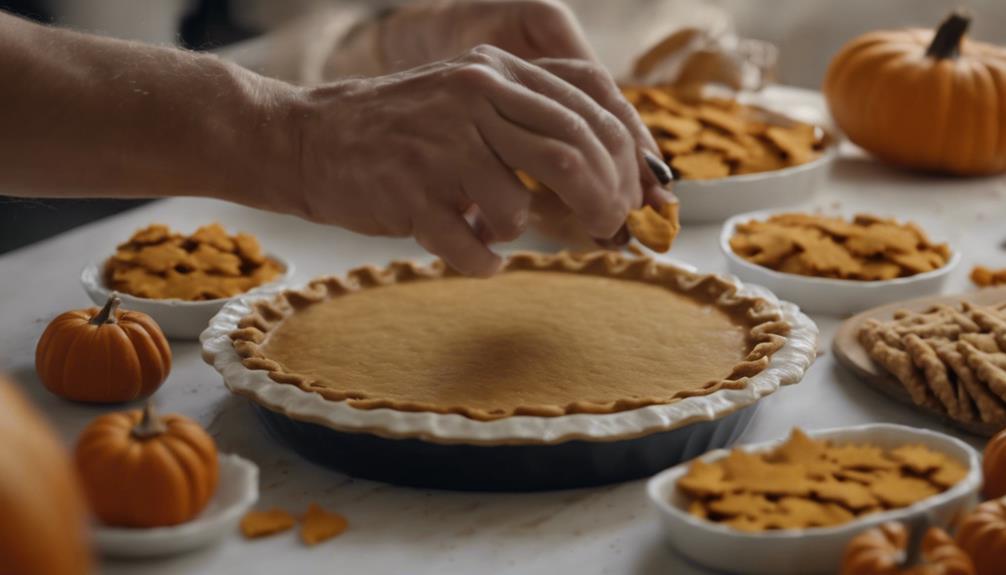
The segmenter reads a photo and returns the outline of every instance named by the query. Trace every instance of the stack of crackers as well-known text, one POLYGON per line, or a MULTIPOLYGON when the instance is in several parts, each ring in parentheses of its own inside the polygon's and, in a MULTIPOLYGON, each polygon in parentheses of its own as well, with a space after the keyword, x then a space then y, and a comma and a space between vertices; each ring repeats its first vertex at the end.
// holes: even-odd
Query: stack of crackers
POLYGON ((905 389, 915 403, 938 411, 955 420, 966 423, 987 423, 997 427, 1006 426, 1006 302, 993 306, 980 306, 966 302, 955 305, 938 305, 921 312, 903 310, 895 313, 892 320, 884 322, 873 319, 865 321, 858 334, 859 341, 873 361, 895 377, 905 389))
POLYGON ((231 236, 217 223, 201 227, 189 237, 173 232, 165 225, 154 224, 138 231, 126 242, 118 246, 116 253, 107 261, 104 269, 106 284, 110 289, 140 297, 158 299, 178 299, 190 301, 208 300, 235 296, 272 280, 282 273, 282 265, 264 255, 257 240, 253 235, 241 233, 231 236))
POLYGON ((771 451, 756 454, 735 448, 728 456, 710 463, 696 459, 676 486, 691 499, 688 510, 694 516, 746 532, 834 526, 846 523, 868 514, 905 507, 948 489, 967 476, 967 468, 949 457, 921 445, 905 445, 889 451, 867 444, 837 444, 812 438, 795 428, 787 441, 771 451))
POLYGON ((791 120, 776 124, 770 123, 768 114, 761 110, 729 99, 708 98, 697 101, 685 101, 670 87, 624 87, 623 94, 637 109, 642 120, 652 132, 664 157, 680 179, 710 179, 776 170, 809 162, 817 158, 827 144, 823 130, 812 125, 791 120))
POLYGON ((803 213, 785 213, 772 216, 764 221, 753 220, 737 225, 729 244, 734 253, 755 264, 786 273, 829 278, 869 281, 905 277, 938 269, 947 263, 951 254, 948 245, 932 243, 925 232, 914 223, 903 223, 867 214, 858 214, 850 222, 841 218, 803 213))

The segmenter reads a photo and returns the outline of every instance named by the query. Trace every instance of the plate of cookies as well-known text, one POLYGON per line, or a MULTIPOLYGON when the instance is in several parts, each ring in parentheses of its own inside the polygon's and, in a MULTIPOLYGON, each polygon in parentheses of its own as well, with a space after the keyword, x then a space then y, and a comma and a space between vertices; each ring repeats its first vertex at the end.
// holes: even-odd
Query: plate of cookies
POLYGON ((870 424, 862 426, 805 432, 796 428, 785 440, 714 451, 656 475, 648 483, 648 496, 661 515, 665 536, 682 554, 699 564, 722 572, 771 575, 833 573, 838 570, 846 543, 857 533, 889 521, 922 521, 945 528, 960 513, 975 505, 982 482, 979 455, 973 448, 958 439, 932 431, 891 424, 870 424))
POLYGON ((836 139, 822 126, 800 121, 756 105, 743 103, 733 98, 705 97, 699 99, 687 98, 669 86, 626 86, 623 91, 653 135, 665 160, 672 169, 677 179, 674 190, 681 200, 681 220, 687 222, 718 222, 738 213, 797 204, 809 199, 824 180, 837 153, 836 139))
POLYGON ((196 339, 219 309, 233 297, 253 291, 276 286, 288 280, 294 271, 291 263, 275 255, 264 252, 255 236, 245 233, 230 234, 217 222, 200 227, 189 236, 179 233, 162 224, 153 224, 137 231, 108 257, 85 267, 81 273, 81 283, 95 304, 102 305, 113 291, 118 294, 126 308, 146 313, 155 320, 170 339, 196 339))
POLYGON ((725 223, 721 231, 720 247, 727 259, 729 271, 745 281, 765 286, 782 298, 796 303, 805 311, 836 315, 847 315, 890 302, 939 293, 962 257, 945 243, 931 239, 925 230, 913 222, 863 213, 849 217, 816 213, 760 211, 734 216, 725 223))
POLYGON ((860 380, 887 395, 968 432, 987 437, 1006 427, 1006 286, 961 295, 924 298, 887 305, 861 313, 844 322, 837 332, 832 345, 837 361, 857 375, 860 380))

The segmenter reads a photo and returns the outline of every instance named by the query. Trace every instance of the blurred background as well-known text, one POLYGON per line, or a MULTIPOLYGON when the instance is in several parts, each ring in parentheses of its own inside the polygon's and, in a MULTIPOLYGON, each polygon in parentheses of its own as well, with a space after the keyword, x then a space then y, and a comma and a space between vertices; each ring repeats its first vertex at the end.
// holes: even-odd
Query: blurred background
MULTIPOLYGON (((775 71, 776 82, 812 89, 819 87, 829 60, 843 43, 862 32, 882 28, 912 26, 934 27, 951 9, 964 6, 976 15, 971 37, 1006 45, 1006 0, 973 0, 966 2, 947 0, 836 0, 568 0, 604 63, 617 76, 623 76, 636 55, 674 30, 687 26, 707 28, 727 27, 743 37, 767 41, 777 46, 780 54, 775 71)), ((337 18, 340 8, 365 6, 377 9, 397 2, 350 0, 39 0, 0 0, 0 9, 41 21, 94 33, 197 50, 214 50, 254 68, 273 53, 300 50, 282 43, 314 41, 310 26, 321 18, 337 18)), ((29 200, 0 197, 0 254, 71 228, 134 206, 138 203, 110 200, 29 200)))

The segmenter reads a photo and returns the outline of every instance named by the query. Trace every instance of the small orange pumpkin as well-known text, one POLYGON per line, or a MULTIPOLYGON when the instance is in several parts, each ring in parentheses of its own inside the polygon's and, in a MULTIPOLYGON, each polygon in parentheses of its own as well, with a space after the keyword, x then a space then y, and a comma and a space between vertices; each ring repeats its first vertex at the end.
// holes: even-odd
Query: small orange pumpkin
POLYGON ((936 30, 910 29, 869 32, 847 43, 833 59, 826 74, 823 91, 836 124, 852 141, 884 161, 915 169, 961 175, 991 174, 1006 170, 1006 48, 964 39, 971 18, 963 13, 953 13, 936 30))
POLYGON ((172 356, 169 344, 159 326, 148 315, 138 312, 117 310, 122 301, 114 293, 101 310, 94 308, 70 311, 57 316, 48 326, 41 337, 36 348, 36 370, 41 381, 51 392, 65 399, 94 403, 114 403, 130 401, 150 396, 164 382, 170 370, 172 356))
POLYGON ((997 499, 1006 496, 1006 429, 991 438, 984 449, 982 466, 983 472, 983 495, 989 499, 997 499))
POLYGON ((87 512, 75 472, 65 449, 53 431, 36 410, 11 382, 0 376, 0 459, 0 573, 24 575, 84 575, 91 573, 94 565, 87 531, 87 512))
POLYGON ((906 557, 906 551, 909 546, 908 533, 903 524, 891 522, 867 530, 854 537, 847 546, 842 560, 841 575, 975 575, 975 568, 968 556, 945 531, 937 528, 927 528, 919 547, 921 561, 913 566, 905 566, 914 562, 912 557, 906 557))
POLYGON ((1006 571, 1006 498, 984 502, 963 518, 957 529, 956 537, 958 545, 968 553, 974 562, 978 575, 1000 575, 1006 571))
POLYGON ((207 504, 215 491, 218 481, 217 449, 213 440, 197 423, 179 414, 169 414, 160 418, 149 404, 142 410, 113 413, 98 417, 82 432, 76 448, 75 459, 87 497, 95 514, 107 525, 131 527, 150 527, 176 525, 194 518, 207 504))

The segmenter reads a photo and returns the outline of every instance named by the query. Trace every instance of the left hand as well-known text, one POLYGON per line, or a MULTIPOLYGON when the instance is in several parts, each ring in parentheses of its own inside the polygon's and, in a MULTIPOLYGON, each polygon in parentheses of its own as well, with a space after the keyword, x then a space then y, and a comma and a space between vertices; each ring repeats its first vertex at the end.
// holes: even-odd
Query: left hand
POLYGON ((383 17, 364 24, 352 32, 331 55, 324 74, 330 79, 341 76, 379 76, 453 58, 479 45, 492 45, 523 59, 554 58, 589 60, 597 60, 574 15, 565 5, 555 0, 419 0, 400 7, 383 17))
POLYGON ((480 44, 493 45, 522 59, 554 58, 596 60, 594 55, 574 15, 564 4, 551 0, 424 0, 401 7, 387 17, 381 37, 381 48, 386 72, 393 72, 453 57, 480 44))

